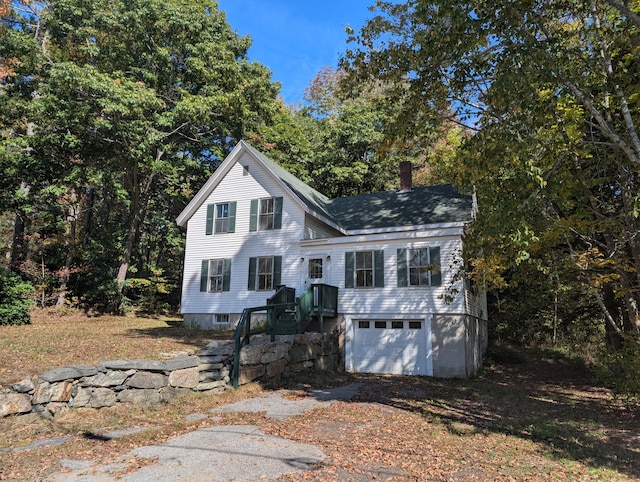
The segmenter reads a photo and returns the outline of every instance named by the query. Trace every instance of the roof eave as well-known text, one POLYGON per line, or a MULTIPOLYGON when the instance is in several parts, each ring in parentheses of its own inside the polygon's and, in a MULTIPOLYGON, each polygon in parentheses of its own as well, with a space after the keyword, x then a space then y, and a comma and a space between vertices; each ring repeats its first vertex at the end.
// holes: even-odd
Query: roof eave
POLYGON ((371 228, 347 230, 346 234, 350 236, 374 234, 414 231, 422 231, 435 229, 452 228, 464 228, 471 220, 467 221, 462 221, 439 223, 426 224, 422 225, 400 226, 391 226, 379 228, 371 228))

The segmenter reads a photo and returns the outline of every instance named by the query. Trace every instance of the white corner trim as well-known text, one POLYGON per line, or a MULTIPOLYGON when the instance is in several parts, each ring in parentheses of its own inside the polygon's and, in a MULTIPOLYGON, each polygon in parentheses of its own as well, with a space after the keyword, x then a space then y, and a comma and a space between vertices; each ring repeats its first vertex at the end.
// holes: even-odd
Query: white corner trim
POLYGON ((433 376, 433 357, 432 334, 432 326, 433 314, 429 314, 425 316, 424 322, 425 324, 426 348, 426 366, 427 376, 433 376))

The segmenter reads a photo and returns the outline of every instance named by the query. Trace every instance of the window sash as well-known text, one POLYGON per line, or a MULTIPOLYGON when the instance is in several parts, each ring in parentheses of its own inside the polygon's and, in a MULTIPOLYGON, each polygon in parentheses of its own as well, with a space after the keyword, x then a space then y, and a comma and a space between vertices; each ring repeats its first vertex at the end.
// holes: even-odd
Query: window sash
POLYGON ((258 291, 267 291, 273 289, 273 257, 258 257, 257 288, 258 291))
POLYGON ((412 248, 407 250, 408 264, 407 262, 408 276, 408 282, 409 286, 431 286, 435 285, 435 274, 439 272, 439 266, 434 265, 440 260, 432 260, 432 250, 438 249, 431 247, 424 247, 422 248, 412 248))
POLYGON ((355 287, 373 287, 373 273, 373 251, 360 251, 355 253, 355 287))
POLYGON ((267 199, 261 199, 259 205, 258 230, 270 230, 274 229, 274 198, 269 198, 267 199))
POLYGON ((224 203, 222 204, 216 204, 215 222, 214 233, 229 233, 229 203, 224 203))
POLYGON ((223 291, 224 283, 224 259, 213 259, 209 261, 209 281, 208 292, 219 292, 223 291))
POLYGON ((215 314, 215 321, 213 322, 220 324, 228 324, 229 322, 229 314, 215 314))

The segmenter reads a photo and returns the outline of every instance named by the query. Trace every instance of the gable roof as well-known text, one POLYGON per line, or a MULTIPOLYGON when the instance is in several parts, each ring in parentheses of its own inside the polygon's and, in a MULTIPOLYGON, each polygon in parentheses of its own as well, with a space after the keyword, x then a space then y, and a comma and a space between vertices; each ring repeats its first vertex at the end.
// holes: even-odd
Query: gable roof
POLYGON ((380 230, 445 223, 463 223, 471 220, 474 208, 472 196, 459 194, 450 184, 437 186, 415 188, 409 191, 390 191, 331 199, 311 187, 244 141, 241 140, 177 218, 177 224, 183 227, 234 164, 240 157, 242 152, 248 153, 270 173, 279 185, 301 203, 305 211, 345 234, 355 231, 380 230))

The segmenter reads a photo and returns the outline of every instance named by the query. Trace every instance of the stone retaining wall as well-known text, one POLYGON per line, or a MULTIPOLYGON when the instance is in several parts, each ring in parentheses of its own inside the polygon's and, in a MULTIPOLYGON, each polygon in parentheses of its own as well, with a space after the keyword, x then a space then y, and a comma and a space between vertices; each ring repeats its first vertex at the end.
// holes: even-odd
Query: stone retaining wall
MULTIPOLYGON (((35 381, 28 377, 8 388, 0 388, 0 417, 35 412, 47 416, 54 416, 74 407, 102 408, 124 403, 155 404, 168 401, 180 394, 192 391, 223 391, 231 386, 234 351, 234 341, 213 341, 195 355, 185 355, 165 361, 141 360, 122 360, 103 362, 96 366, 74 366, 55 369, 42 374, 35 381)), ((239 385, 256 380, 273 380, 289 376, 304 370, 337 370, 342 368, 338 333, 307 333, 299 335, 279 336, 273 344, 268 337, 260 335, 252 337, 251 344, 242 348, 240 355, 239 385)))

